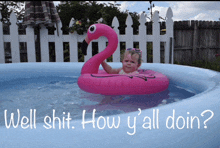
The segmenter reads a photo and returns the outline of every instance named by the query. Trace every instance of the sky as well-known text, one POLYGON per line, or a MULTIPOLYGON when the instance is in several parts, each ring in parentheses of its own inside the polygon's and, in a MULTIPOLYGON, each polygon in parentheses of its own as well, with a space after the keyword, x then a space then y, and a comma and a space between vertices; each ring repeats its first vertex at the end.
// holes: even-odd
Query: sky
MULTIPOLYGON (((167 10, 170 6, 173 12, 173 20, 175 21, 190 20, 194 20, 215 21, 219 21, 220 15, 220 1, 152 1, 152 4, 154 4, 153 11, 154 12, 155 10, 159 11, 159 15, 163 18, 165 18, 167 10)), ((150 11, 147 9, 151 6, 150 5, 149 1, 117 1, 118 4, 121 4, 120 9, 120 11, 124 11, 127 10, 130 12, 136 12, 140 14, 144 11, 148 15, 146 16, 150 17, 150 11)), ((113 1, 98 1, 96 2, 105 3, 112 2, 113 4, 113 1)), ((57 5, 59 4, 59 1, 54 1, 54 4, 57 5)))

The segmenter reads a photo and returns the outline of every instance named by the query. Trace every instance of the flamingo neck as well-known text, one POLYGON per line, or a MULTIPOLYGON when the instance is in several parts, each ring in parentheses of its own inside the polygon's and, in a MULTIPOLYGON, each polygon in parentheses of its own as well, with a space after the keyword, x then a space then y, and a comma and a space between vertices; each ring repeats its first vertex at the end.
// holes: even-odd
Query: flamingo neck
POLYGON ((108 46, 101 52, 97 54, 91 58, 86 62, 82 68, 81 73, 82 74, 94 74, 98 73, 99 66, 102 62, 113 54, 117 48, 118 44, 118 38, 116 33, 109 35, 106 36, 108 40, 108 46))

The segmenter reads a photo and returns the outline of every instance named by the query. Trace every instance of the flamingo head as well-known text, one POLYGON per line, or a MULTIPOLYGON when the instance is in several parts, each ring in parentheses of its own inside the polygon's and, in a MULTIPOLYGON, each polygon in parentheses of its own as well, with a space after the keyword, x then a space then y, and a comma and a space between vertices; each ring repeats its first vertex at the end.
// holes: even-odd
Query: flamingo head
POLYGON ((117 35, 115 31, 110 27, 108 25, 102 24, 98 23, 100 24, 94 24, 90 26, 87 32, 87 34, 85 40, 83 42, 82 47, 82 51, 84 55, 87 55, 87 48, 89 43, 93 40, 95 40, 102 36, 104 36, 108 38, 116 36, 117 38, 117 35))

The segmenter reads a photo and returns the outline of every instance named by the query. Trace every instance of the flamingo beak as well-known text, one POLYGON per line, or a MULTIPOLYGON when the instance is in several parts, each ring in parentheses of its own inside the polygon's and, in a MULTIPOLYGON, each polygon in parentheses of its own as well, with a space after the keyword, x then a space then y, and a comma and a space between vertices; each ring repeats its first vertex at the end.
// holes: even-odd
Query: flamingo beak
POLYGON ((86 36, 86 37, 83 41, 81 48, 83 54, 86 55, 87 55, 87 49, 88 45, 90 42, 88 38, 88 36, 86 36))

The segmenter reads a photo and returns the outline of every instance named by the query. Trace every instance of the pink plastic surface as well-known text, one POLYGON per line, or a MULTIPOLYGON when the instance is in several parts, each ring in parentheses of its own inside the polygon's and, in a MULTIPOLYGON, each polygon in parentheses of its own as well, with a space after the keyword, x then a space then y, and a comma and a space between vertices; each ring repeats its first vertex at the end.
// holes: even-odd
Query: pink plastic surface
POLYGON ((150 94, 159 92, 163 91, 167 89, 169 85, 169 79, 164 75, 158 72, 152 71, 153 70, 148 70, 144 71, 140 70, 140 74, 136 75, 126 75, 112 74, 108 74, 101 70, 100 70, 98 74, 84 74, 79 77, 78 82, 79 87, 83 90, 87 92, 98 94, 109 95, 137 95, 150 94))

